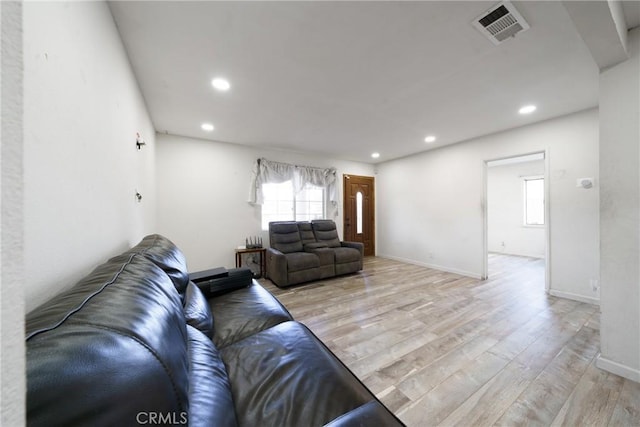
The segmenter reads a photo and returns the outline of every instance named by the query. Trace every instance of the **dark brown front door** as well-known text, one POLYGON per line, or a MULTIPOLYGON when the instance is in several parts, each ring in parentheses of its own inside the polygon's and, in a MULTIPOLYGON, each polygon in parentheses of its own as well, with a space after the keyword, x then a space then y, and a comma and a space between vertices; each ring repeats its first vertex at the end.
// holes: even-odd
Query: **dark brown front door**
POLYGON ((364 244, 364 256, 375 256, 375 242, 374 177, 348 175, 343 175, 344 201, 344 240, 360 242, 364 244))

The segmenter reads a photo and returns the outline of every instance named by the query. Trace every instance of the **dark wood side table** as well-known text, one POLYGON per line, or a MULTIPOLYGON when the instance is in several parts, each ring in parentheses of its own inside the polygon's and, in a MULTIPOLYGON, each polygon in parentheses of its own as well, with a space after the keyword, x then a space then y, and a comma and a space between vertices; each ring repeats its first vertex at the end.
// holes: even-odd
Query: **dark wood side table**
POLYGON ((240 247, 235 249, 235 260, 236 268, 242 267, 242 256, 245 254, 253 254, 251 253, 259 254, 260 258, 259 267, 260 265, 260 272, 259 276, 254 274, 256 278, 264 277, 266 272, 266 248, 250 248, 240 247))

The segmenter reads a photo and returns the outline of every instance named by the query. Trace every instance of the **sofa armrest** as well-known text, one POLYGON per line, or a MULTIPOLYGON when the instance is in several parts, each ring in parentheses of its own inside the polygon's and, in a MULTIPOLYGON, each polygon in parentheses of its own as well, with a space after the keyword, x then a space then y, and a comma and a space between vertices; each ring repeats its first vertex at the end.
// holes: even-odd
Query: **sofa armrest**
POLYGON ((342 247, 348 247, 356 249, 361 253, 362 257, 364 253, 364 247, 363 243, 357 242, 346 241, 342 241, 341 244, 342 247))
POLYGON ((224 268, 218 268, 189 274, 190 280, 194 282, 203 293, 208 298, 248 286, 252 283, 253 275, 250 269, 246 267, 241 267, 228 270, 224 268))
POLYGON ((323 248, 327 248, 328 246, 326 243, 316 242, 312 243, 307 243, 303 245, 305 253, 306 252, 312 252, 317 249, 323 248))
POLYGON ((363 243, 359 242, 343 241, 341 242, 340 242, 342 247, 347 247, 357 249, 360 253, 360 262, 359 269, 362 270, 363 268, 364 247, 363 243))
POLYGON ((288 286, 288 275, 287 260, 284 254, 276 249, 272 248, 267 248, 266 251, 267 277, 277 285, 280 286, 288 286))
POLYGON ((217 278, 228 277, 229 272, 226 268, 222 267, 217 267, 215 268, 189 273, 189 280, 195 283, 197 283, 204 280, 217 278))
POLYGON ((399 427, 404 425, 399 419, 377 400, 373 400, 354 409, 346 413, 325 425, 325 427, 352 427, 369 426, 373 425, 378 426, 395 426, 399 427))

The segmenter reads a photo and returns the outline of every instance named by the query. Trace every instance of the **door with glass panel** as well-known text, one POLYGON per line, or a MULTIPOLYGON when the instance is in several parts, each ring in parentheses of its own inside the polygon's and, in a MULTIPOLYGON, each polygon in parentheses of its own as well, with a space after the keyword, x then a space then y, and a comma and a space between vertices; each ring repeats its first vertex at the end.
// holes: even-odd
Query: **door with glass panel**
POLYGON ((371 256, 375 255, 375 228, 374 177, 347 175, 343 175, 344 203, 344 221, 343 225, 344 235, 344 240, 349 241, 354 241, 364 243, 364 256, 371 256))

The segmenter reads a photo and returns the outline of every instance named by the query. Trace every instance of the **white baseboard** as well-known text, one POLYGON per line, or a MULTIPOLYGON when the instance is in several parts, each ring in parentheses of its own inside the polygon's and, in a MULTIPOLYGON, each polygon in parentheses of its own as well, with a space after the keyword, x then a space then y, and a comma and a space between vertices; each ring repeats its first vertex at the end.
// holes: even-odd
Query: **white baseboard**
POLYGON ((596 366, 599 368, 612 373, 628 379, 635 382, 640 382, 640 370, 632 368, 602 357, 603 356, 599 354, 596 360, 596 366))
POLYGON ((524 253, 520 253, 508 252, 497 250, 488 250, 489 253, 494 254, 502 255, 515 256, 531 258, 540 259, 544 259, 545 255, 544 254, 524 253))
POLYGON ((599 306, 601 301, 597 298, 594 298, 577 294, 559 291, 550 289, 549 292, 550 295, 562 298, 569 299, 590 304, 599 306))
POLYGON ((481 279, 481 275, 474 273, 462 270, 454 269, 437 265, 404 258, 381 254, 376 254, 377 257, 389 259, 410 264, 417 265, 441 271, 446 272, 457 274, 477 279, 481 279))

